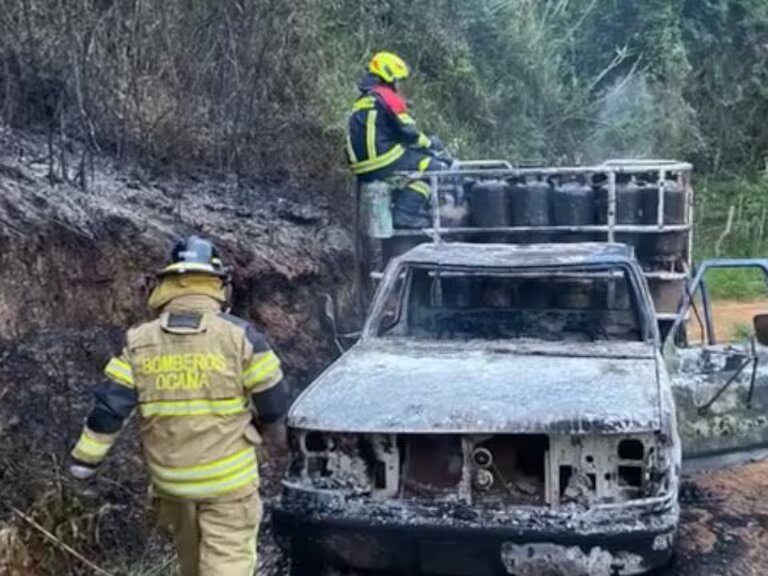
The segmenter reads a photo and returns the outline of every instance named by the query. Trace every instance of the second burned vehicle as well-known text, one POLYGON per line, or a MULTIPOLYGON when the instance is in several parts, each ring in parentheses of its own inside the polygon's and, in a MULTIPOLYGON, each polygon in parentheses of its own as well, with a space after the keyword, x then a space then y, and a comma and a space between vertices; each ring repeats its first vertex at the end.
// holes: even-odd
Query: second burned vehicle
MULTIPOLYGON (((276 529, 290 547, 294 574, 320 574, 327 563, 403 573, 536 575, 554 569, 563 574, 605 576, 639 574, 664 564, 672 555, 679 519, 678 488, 683 458, 699 459, 764 448, 768 439, 768 379, 764 333, 741 348, 717 346, 709 336, 699 345, 688 345, 679 330, 694 301, 689 298, 663 347, 647 283, 630 247, 616 244, 514 245, 439 243, 422 245, 389 262, 359 341, 299 396, 289 415, 293 460, 275 516, 276 529)), ((768 265, 759 260, 752 263, 766 273, 768 265)), ((697 277, 691 288, 696 293, 702 280, 697 277)))

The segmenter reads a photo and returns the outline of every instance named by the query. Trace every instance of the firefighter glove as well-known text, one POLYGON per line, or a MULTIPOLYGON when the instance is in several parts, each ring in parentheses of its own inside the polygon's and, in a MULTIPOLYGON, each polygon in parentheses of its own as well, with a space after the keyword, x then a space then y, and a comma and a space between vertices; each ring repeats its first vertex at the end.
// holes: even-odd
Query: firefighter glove
POLYGON ((441 152, 445 150, 445 146, 441 139, 437 136, 429 136, 430 145, 429 143, 429 149, 434 152, 437 153, 441 152))

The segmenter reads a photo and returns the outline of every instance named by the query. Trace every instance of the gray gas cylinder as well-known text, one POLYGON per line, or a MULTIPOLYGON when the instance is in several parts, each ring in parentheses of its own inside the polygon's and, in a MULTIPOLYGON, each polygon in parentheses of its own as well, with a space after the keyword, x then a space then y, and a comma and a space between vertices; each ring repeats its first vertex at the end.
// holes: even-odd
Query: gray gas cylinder
MULTIPOLYGON (((688 233, 684 231, 679 231, 645 235, 639 250, 640 257, 646 260, 663 262, 676 260, 682 257, 686 249, 688 237, 688 233)), ((667 178, 664 184, 664 225, 679 225, 685 223, 687 210, 685 189, 675 178, 667 178)), ((658 183, 652 183, 647 186, 643 199, 643 223, 647 225, 658 225, 658 211, 659 187, 658 183)))
POLYGON ((501 180, 479 180, 472 185, 470 193, 471 221, 474 226, 487 228, 492 227, 509 227, 509 209, 512 189, 508 182, 501 180))
POLYGON ((686 279, 649 278, 648 283, 652 298, 654 302, 656 312, 660 314, 672 314, 676 313, 683 297, 685 293, 686 279))
MULTIPOLYGON (((674 178, 667 178, 665 181, 664 192, 664 222, 671 225, 684 223, 686 218, 686 197, 684 187, 674 178)), ((648 224, 657 224, 658 220, 658 204, 659 186, 657 182, 650 182, 645 187, 645 191, 643 199, 643 223, 648 224)))
MULTIPOLYGON (((552 193, 551 211, 552 223, 557 226, 587 226, 596 224, 596 193, 593 187, 582 180, 567 180, 555 187, 552 193)), ((587 233, 558 232, 553 237, 553 241, 566 242, 572 242, 587 241, 595 239, 594 235, 587 233)))
MULTIPOLYGON (((524 226, 528 227, 547 226, 551 225, 550 208, 553 188, 542 176, 528 178, 518 182, 513 186, 511 212, 511 221, 514 226, 524 226)), ((552 235, 548 232, 533 231, 526 234, 519 234, 519 240, 523 243, 551 242, 552 235)))
MULTIPOLYGON (((617 225, 642 225, 643 211, 643 187, 637 183, 633 177, 618 174, 616 185, 616 209, 615 220, 617 225)), ((599 223, 604 225, 608 224, 609 192, 607 183, 602 183, 598 189, 598 213, 597 218, 599 223)), ((616 233, 615 241, 633 246, 637 250, 641 242, 640 233, 616 233)))
MULTIPOLYGON (((616 190, 616 223, 624 225, 638 225, 642 223, 643 197, 643 187, 632 178, 622 175, 617 175, 616 190)), ((609 191, 607 183, 601 182, 598 188, 598 210, 597 221, 601 224, 608 224, 609 191)))
MULTIPOLYGON (((512 193, 512 188, 506 180, 479 180, 471 185, 469 197, 470 211, 470 219, 473 226, 481 228, 495 228, 506 227, 510 225, 509 216, 512 193)), ((477 242, 490 243, 506 243, 510 237, 503 233, 493 233, 491 234, 478 234, 472 239, 477 242)))

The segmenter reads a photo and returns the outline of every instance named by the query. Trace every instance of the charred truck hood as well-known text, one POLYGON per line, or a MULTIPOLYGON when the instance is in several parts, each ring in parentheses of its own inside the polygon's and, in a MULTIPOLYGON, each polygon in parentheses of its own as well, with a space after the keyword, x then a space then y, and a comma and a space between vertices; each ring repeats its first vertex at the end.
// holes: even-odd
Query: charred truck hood
POLYGON ((362 340, 328 369, 297 399, 290 412, 288 422, 291 427, 332 432, 369 433, 568 434, 635 433, 661 430, 663 412, 658 377, 658 359, 653 345, 645 343, 610 343, 569 345, 564 343, 427 342, 403 338, 362 340))

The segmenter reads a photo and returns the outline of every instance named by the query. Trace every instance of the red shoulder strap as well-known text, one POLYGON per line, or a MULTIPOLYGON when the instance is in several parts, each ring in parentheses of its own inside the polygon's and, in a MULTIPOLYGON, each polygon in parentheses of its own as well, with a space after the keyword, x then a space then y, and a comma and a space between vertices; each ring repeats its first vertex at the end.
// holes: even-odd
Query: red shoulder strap
POLYGON ((407 112, 407 105, 405 100, 392 89, 386 86, 380 85, 373 88, 373 92, 378 96, 386 107, 394 114, 399 114, 407 112))

